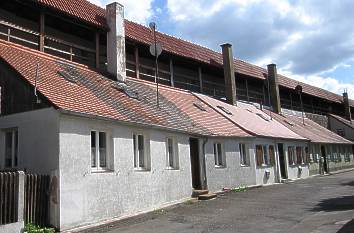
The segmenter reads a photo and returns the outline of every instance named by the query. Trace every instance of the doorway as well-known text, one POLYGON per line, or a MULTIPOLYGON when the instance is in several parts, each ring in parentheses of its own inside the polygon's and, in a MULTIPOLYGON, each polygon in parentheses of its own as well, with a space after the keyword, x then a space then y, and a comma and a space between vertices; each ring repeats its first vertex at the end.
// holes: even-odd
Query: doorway
POLYGON ((191 163, 192 183, 192 187, 197 190, 201 190, 202 189, 201 176, 201 172, 200 157, 199 144, 199 140, 196 138, 190 138, 190 155, 191 163))
POLYGON ((323 166, 324 172, 328 173, 327 159, 325 147, 322 145, 321 148, 321 153, 323 160, 323 166))
POLYGON ((286 163, 284 151, 284 145, 281 143, 278 144, 279 159, 280 171, 281 177, 282 179, 286 179, 288 178, 286 168, 286 163))

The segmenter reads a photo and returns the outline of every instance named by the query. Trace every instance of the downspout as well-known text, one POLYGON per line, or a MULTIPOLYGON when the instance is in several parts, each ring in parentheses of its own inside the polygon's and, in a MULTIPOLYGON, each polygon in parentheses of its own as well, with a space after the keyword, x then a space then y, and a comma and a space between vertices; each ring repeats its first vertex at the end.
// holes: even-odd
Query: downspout
POLYGON ((206 168, 205 158, 206 152, 205 153, 206 149, 205 148, 208 141, 208 140, 207 136, 206 138, 203 138, 202 151, 202 169, 203 167, 202 172, 202 178, 203 176, 202 185, 204 190, 207 190, 208 189, 207 185, 206 168))

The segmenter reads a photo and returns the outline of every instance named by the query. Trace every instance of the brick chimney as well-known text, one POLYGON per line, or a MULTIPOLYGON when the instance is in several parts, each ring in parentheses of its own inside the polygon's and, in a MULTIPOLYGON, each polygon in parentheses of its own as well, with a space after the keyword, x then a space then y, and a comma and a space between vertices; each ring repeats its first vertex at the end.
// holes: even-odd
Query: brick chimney
POLYGON ((343 94, 343 101, 345 112, 345 116, 347 120, 351 121, 351 112, 349 100, 348 93, 345 91, 343 94))
POLYGON ((124 15, 124 6, 116 2, 106 5, 106 13, 107 23, 109 28, 109 32, 107 34, 107 68, 108 72, 112 74, 116 77, 118 81, 125 82, 126 76, 126 67, 125 44, 125 38, 124 15))
POLYGON ((270 64, 268 65, 267 66, 268 74, 269 88, 270 102, 272 103, 270 103, 272 107, 274 112, 279 114, 280 112, 281 114, 281 106, 280 101, 279 88, 278 81, 276 64, 270 64))
POLYGON ((227 103, 228 103, 232 105, 237 105, 236 96, 236 88, 235 77, 234 62, 232 50, 232 45, 227 43, 222 45, 221 44, 222 49, 223 59, 224 77, 225 83, 225 91, 226 99, 227 103))

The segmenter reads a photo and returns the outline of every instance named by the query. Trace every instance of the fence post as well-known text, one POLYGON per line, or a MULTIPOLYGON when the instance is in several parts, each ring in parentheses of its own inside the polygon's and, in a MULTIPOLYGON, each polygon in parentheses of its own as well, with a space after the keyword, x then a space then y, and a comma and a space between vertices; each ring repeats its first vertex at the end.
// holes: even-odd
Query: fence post
POLYGON ((18 209, 17 214, 18 212, 18 217, 17 221, 20 222, 24 221, 24 212, 25 202, 24 198, 25 188, 25 174, 23 171, 19 171, 18 182, 18 201, 17 205, 18 209))

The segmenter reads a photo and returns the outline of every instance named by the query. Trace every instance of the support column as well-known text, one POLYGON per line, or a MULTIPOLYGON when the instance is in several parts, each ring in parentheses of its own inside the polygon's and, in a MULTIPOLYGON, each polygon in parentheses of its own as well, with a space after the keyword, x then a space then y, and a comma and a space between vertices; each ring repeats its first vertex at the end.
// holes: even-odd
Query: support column
POLYGON ((199 65, 198 70, 198 75, 200 86, 200 93, 204 92, 203 91, 203 87, 202 76, 202 69, 199 65))
POLYGON ((174 74, 173 61, 174 60, 170 59, 170 78, 171 86, 175 87, 174 86, 174 74))
POLYGON ((98 32, 96 32, 95 43, 96 41, 96 68, 98 69, 100 66, 100 36, 98 32))
POLYGON ((135 58, 136 74, 136 78, 139 79, 140 79, 140 66, 139 55, 139 51, 138 47, 135 47, 134 54, 135 58))
POLYGON ((45 38, 45 15, 42 11, 40 14, 40 18, 39 27, 40 25, 39 32, 40 30, 39 39, 39 51, 44 52, 45 38))

